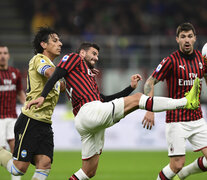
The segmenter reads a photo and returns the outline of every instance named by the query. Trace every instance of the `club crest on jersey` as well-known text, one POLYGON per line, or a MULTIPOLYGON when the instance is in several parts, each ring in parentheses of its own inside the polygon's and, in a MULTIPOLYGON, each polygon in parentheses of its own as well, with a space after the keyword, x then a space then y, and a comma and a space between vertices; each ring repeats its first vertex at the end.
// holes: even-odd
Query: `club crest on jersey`
POLYGON ((62 62, 68 61, 67 60, 69 56, 67 55, 66 55, 62 58, 62 62))
POLYGON ((43 59, 40 60, 41 63, 45 63, 45 60, 43 59))
POLYGON ((22 150, 21 155, 22 158, 25 158, 27 155, 27 151, 26 150, 22 150))
POLYGON ((199 63, 199 68, 202 69, 203 69, 203 65, 200 61, 199 63))
POLYGON ((159 72, 162 67, 162 66, 163 65, 159 64, 156 69, 156 72, 159 72))

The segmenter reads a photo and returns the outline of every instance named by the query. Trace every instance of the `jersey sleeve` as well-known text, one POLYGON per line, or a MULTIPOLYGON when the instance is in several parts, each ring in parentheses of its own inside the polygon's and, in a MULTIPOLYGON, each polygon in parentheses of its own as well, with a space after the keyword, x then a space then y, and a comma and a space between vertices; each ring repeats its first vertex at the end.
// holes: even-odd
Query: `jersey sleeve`
POLYGON ((164 58, 153 72, 152 74, 152 78, 153 77, 160 81, 163 81, 167 76, 170 72, 171 70, 172 72, 172 62, 170 58, 168 57, 166 58, 164 58))
POLYGON ((100 94, 102 101, 103 102, 108 102, 113 100, 117 98, 125 97, 132 93, 134 90, 131 86, 131 85, 127 87, 121 91, 117 93, 111 95, 105 96, 107 95, 100 94))
POLYGON ((57 66, 58 67, 64 69, 68 72, 70 72, 73 68, 79 64, 80 64, 81 60, 81 58, 78 54, 74 53, 71 53, 71 54, 63 56, 63 57, 57 66))
POLYGON ((38 73, 44 76, 45 76, 45 74, 46 70, 52 67, 56 67, 52 64, 52 62, 44 58, 37 58, 35 62, 35 66, 38 73))
POLYGON ((47 82, 41 94, 42 97, 46 98, 48 94, 52 89, 57 81, 66 75, 67 73, 66 71, 58 67, 57 67, 52 75, 47 82))

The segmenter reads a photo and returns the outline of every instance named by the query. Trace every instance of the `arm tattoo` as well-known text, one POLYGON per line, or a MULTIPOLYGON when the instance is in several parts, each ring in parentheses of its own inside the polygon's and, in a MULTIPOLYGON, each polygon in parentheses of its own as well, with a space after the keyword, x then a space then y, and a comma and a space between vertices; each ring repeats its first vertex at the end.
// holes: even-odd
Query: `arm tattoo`
POLYGON ((153 95, 154 93, 154 85, 158 83, 159 82, 155 77, 154 79, 151 75, 147 80, 144 86, 144 94, 147 95, 153 95))

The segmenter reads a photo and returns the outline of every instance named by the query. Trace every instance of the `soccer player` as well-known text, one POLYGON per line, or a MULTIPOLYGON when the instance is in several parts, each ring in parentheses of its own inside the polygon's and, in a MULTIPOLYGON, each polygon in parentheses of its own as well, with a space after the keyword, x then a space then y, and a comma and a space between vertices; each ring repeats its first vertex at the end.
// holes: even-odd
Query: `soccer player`
MULTIPOLYGON (((199 109, 193 110, 179 109, 167 111, 166 116, 166 136, 168 147, 168 155, 170 159, 169 164, 162 169, 158 175, 157 180, 163 180, 172 179, 178 172, 179 179, 184 179, 191 174, 202 172, 207 170, 207 125, 202 114, 201 107, 197 108, 199 109), (188 166, 184 167, 185 159, 185 144, 187 139, 190 142, 194 151, 201 151, 204 156, 200 157, 188 166)), ((184 23, 179 25, 176 31, 176 39, 179 49, 163 59, 146 82, 144 88, 144 92, 146 95, 153 96, 154 85, 161 81, 166 80, 167 84, 169 97, 174 99, 183 98, 186 92, 188 92, 192 86, 196 78, 202 79, 204 76, 206 80, 205 72, 207 72, 205 63, 200 52, 200 51, 194 49, 194 44, 196 41, 196 32, 192 24, 188 23, 184 23)), ((143 126, 150 130, 154 124, 154 116, 153 112, 147 112, 143 120, 143 126)))
MULTIPOLYGON (((8 143, 10 148, 11 153, 13 153, 15 140, 14 137, 14 125, 16 121, 17 117, 16 106, 16 99, 18 99, 20 103, 24 104, 25 100, 25 93, 22 88, 22 80, 20 72, 17 68, 12 67, 8 65, 8 62, 10 58, 9 50, 7 46, 3 45, 0 45, 0 146, 6 148, 6 143, 8 143)), ((12 180, 16 180, 20 179, 20 177, 16 178, 15 176, 12 176, 12 180)))
MULTIPOLYGON (((40 28, 35 37, 34 38, 33 44, 35 52, 35 56, 29 61, 29 65, 27 81, 27 88, 26 101, 22 109, 22 111, 16 122, 14 132, 15 130, 15 146, 13 154, 13 159, 11 153, 0 147, 0 164, 8 170, 12 174, 16 176, 24 175, 29 167, 30 163, 34 164, 36 168, 35 172, 31 180, 45 180, 49 174, 53 157, 54 142, 53 141, 53 133, 51 125, 51 116, 59 97, 60 87, 60 81, 56 82, 51 91, 46 98, 45 103, 41 108, 37 109, 36 108, 24 109, 29 101, 36 98, 40 96, 44 86, 50 76, 51 76, 55 69, 55 65, 53 64, 53 60, 60 55, 62 44, 60 40, 57 32, 49 28, 40 28)), ((64 88, 64 83, 61 83, 63 90, 64 88)))
MULTIPOLYGON (((99 160, 99 157, 102 151, 104 143, 104 137, 105 129, 120 121, 125 116, 131 112, 139 108, 142 109, 146 109, 152 111, 162 111, 168 109, 184 108, 195 109, 198 107, 199 91, 199 80, 196 81, 188 96, 181 99, 175 99, 160 97, 153 97, 146 96, 140 93, 133 94, 132 96, 127 96, 131 91, 132 86, 118 93, 110 96, 106 96, 100 93, 95 79, 94 68, 99 56, 99 47, 97 44, 85 42, 81 44, 77 52, 65 55, 61 60, 52 76, 48 81, 40 97, 28 103, 26 108, 38 108, 45 104, 44 101, 51 89, 58 80, 64 77, 66 84, 67 93, 69 98, 72 99, 73 111, 75 118, 75 126, 81 137, 82 145, 82 167, 68 179, 73 180, 86 180, 93 177, 96 172, 99 160), (36 104, 35 107, 31 105, 36 104)), ((134 81, 139 81, 141 77, 138 75, 134 75, 134 81)))

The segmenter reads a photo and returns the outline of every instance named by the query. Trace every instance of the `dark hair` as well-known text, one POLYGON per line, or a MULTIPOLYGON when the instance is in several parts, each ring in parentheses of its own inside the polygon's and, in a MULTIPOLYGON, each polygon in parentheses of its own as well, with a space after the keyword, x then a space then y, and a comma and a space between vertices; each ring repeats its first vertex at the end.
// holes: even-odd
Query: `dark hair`
POLYGON ((0 47, 7 47, 7 48, 9 47, 5 44, 1 42, 0 43, 0 47))
POLYGON ((99 52, 100 48, 97 44, 88 42, 83 42, 76 51, 78 54, 79 54, 82 49, 86 50, 86 51, 90 48, 92 47, 98 50, 99 52))
POLYGON ((188 31, 192 30, 194 35, 196 35, 196 32, 194 27, 191 23, 187 22, 183 23, 177 27, 176 34, 177 38, 181 32, 184 31, 188 31))
POLYGON ((41 42, 45 42, 47 43, 49 39, 49 35, 53 34, 57 34, 59 37, 59 34, 54 30, 49 27, 40 27, 34 38, 33 42, 34 52, 35 54, 39 53, 43 53, 44 50, 40 44, 41 42))

